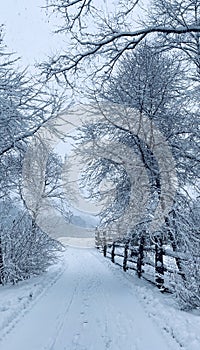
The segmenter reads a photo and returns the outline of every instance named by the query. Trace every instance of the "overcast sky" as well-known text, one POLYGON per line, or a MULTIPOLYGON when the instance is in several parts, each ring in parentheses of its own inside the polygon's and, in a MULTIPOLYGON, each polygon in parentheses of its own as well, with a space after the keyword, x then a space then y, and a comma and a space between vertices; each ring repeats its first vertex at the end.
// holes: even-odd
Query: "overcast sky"
POLYGON ((57 35, 53 35, 52 31, 55 26, 55 21, 50 23, 45 10, 40 8, 40 7, 45 5, 45 0, 5 0, 7 1, 0 0, 0 23, 5 24, 5 36, 4 40, 8 47, 9 51, 15 51, 18 55, 22 57, 23 63, 24 65, 34 64, 35 60, 43 59, 47 55, 58 49, 63 45, 61 39, 57 35))
MULTIPOLYGON (((7 45, 9 51, 15 51, 22 58, 22 62, 25 66, 34 64, 36 60, 40 61, 57 50, 64 46, 64 43, 60 36, 51 34, 58 24, 55 19, 51 19, 50 23, 45 9, 40 8, 46 4, 46 0, 0 0, 0 23, 5 24, 5 42, 7 45)), ((146 3, 150 0, 140 0, 146 3)), ((110 0, 107 0, 109 4, 110 0)))

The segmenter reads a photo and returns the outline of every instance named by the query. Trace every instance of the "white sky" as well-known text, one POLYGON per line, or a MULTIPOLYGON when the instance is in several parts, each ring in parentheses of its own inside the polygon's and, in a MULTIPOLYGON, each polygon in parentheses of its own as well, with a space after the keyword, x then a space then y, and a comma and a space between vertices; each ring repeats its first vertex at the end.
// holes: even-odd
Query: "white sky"
POLYGON ((53 35, 52 31, 55 27, 55 20, 52 19, 50 24, 45 9, 39 8, 45 5, 45 0, 0 0, 0 23, 5 24, 5 35, 4 39, 9 51, 16 52, 22 59, 22 63, 25 65, 34 64, 36 60, 44 59, 46 55, 49 55, 64 45, 61 39, 58 35, 53 35))
MULTIPOLYGON (((29 65, 33 65, 36 61, 40 61, 46 58, 47 55, 49 55, 65 46, 64 41, 61 36, 52 34, 52 32, 58 24, 58 20, 51 18, 50 22, 45 10, 40 8, 46 4, 46 0, 0 0, 0 23, 5 24, 5 43, 7 46, 9 51, 17 53, 22 59, 22 64, 26 66, 29 65)), ((149 0, 140 0, 144 4, 149 3, 149 0)), ((107 0, 108 5, 111 0, 107 0)))

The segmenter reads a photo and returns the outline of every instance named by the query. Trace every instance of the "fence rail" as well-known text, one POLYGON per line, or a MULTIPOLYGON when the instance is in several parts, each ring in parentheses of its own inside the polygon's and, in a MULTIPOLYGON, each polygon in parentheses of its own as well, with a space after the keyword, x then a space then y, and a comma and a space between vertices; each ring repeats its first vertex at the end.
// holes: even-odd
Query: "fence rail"
POLYGON ((184 273, 181 266, 181 261, 188 260, 189 256, 181 252, 172 250, 164 245, 161 238, 156 238, 152 245, 145 245, 145 237, 141 237, 138 245, 132 245, 130 240, 112 242, 106 239, 104 235, 101 239, 97 233, 96 238, 96 248, 102 252, 104 256, 110 259, 114 263, 122 267, 124 271, 131 270, 135 271, 139 278, 143 278, 149 282, 155 285, 163 292, 172 292, 173 290, 169 282, 169 277, 175 276, 175 274, 180 276, 180 278, 184 279, 184 273))

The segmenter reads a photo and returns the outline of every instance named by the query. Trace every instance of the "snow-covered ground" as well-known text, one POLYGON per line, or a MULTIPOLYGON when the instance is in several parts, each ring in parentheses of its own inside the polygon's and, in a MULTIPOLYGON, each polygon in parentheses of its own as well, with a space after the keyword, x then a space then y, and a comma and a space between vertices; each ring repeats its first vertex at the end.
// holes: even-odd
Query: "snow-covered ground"
POLYGON ((7 334, 9 334, 15 326, 32 308, 45 293, 60 277, 64 270, 63 260, 60 260, 58 264, 49 268, 48 272, 38 277, 34 277, 29 280, 23 281, 16 285, 12 286, 8 286, 0 287, 0 350, 1 348, 1 342, 7 334))
POLYGON ((181 311, 177 309, 176 305, 171 296, 162 294, 152 286, 134 276, 125 273, 102 256, 94 249, 70 248, 68 247, 61 262, 42 276, 21 283, 16 286, 0 287, 0 349, 7 350, 125 350, 200 350, 200 315, 181 311))

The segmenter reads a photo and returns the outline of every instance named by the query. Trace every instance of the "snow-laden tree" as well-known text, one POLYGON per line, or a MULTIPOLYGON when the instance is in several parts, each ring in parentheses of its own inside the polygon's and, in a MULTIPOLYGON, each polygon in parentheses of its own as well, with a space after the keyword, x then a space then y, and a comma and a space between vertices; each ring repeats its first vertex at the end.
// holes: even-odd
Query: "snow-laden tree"
MULTIPOLYGON (((105 90, 97 97, 97 102, 114 104, 124 107, 124 115, 121 115, 121 121, 111 116, 105 116, 94 124, 84 126, 84 135, 82 143, 83 147, 82 151, 85 157, 96 157, 96 162, 92 160, 84 177, 90 181, 91 189, 94 185, 98 194, 97 188, 104 177, 109 176, 117 185, 116 198, 112 205, 112 211, 116 204, 116 215, 119 217, 122 210, 128 205, 128 201, 130 189, 130 176, 128 176, 122 160, 121 163, 108 156, 109 150, 109 142, 103 143, 99 141, 104 138, 111 141, 110 152, 111 156, 114 151, 112 148, 114 143, 124 146, 138 157, 138 167, 141 161, 141 163, 147 173, 148 179, 151 185, 152 195, 159 197, 161 190, 161 176, 156 157, 152 150, 145 141, 138 137, 137 133, 130 127, 136 118, 141 118, 141 128, 146 127, 144 118, 147 118, 154 123, 154 126, 161 131, 169 143, 172 137, 179 135, 179 132, 185 136, 185 131, 189 132, 187 124, 185 129, 182 127, 184 106, 183 97, 181 90, 181 84, 183 80, 183 74, 179 62, 176 61, 176 57, 170 57, 157 51, 150 45, 145 43, 133 53, 128 55, 122 62, 116 74, 109 80, 105 86, 105 90), (132 115, 127 112, 130 106, 136 113, 132 115), (85 148, 88 141, 89 148, 85 148)), ((195 126, 190 131, 196 133, 195 126)), ((152 137, 156 131, 152 129, 152 137)))
MULTIPOLYGON (((149 14, 150 22, 153 26, 160 26, 178 28, 176 27, 183 26, 181 27, 192 25, 198 28, 200 24, 200 0, 165 0, 157 0, 152 2, 152 7, 149 14)), ((173 49, 179 52, 183 59, 185 59, 188 66, 189 64, 188 76, 199 81, 200 77, 200 31, 184 33, 178 35, 175 33, 168 33, 170 34, 162 33, 159 35, 157 44, 164 49, 172 50, 173 49)))
POLYGON ((117 73, 110 78, 105 87, 102 97, 111 102, 127 105, 134 108, 140 113, 144 114, 153 121, 155 125, 162 133, 171 147, 174 156, 176 160, 177 171, 179 175, 179 180, 182 186, 189 183, 195 185, 199 170, 199 112, 197 108, 196 97, 192 98, 189 83, 184 70, 177 56, 166 55, 162 53, 150 44, 144 43, 137 50, 130 54, 122 61, 117 73))
MULTIPOLYGON (((62 168, 63 164, 59 156, 54 153, 48 153, 46 161, 45 176, 38 179, 34 167, 28 167, 26 153, 26 166, 28 181, 28 189, 35 200, 32 206, 29 207, 29 202, 25 201, 24 197, 25 185, 25 174, 23 174, 23 183, 22 180, 22 164, 17 157, 12 156, 11 161, 16 160, 15 163, 7 164, 10 176, 10 184, 7 188, 7 192, 0 202, 0 213, 1 253, 0 266, 1 272, 1 282, 6 283, 12 281, 13 283, 20 280, 42 272, 52 263, 56 260, 56 251, 61 250, 61 245, 52 239, 44 232, 39 227, 37 221, 38 214, 45 210, 47 213, 53 199, 53 204, 61 213, 65 218, 69 217, 69 208, 63 206, 63 202, 65 198, 62 188, 63 184, 61 180, 62 168), (42 185, 42 192, 38 191, 41 189, 40 185, 42 185), (42 178, 42 184, 40 184, 42 178)), ((43 159, 37 158, 38 171, 43 171, 42 164, 43 159)), ((5 157, 9 162, 9 156, 5 157)))
MULTIPOLYGON (((0 36, 0 191, 1 207, 4 206, 4 211, 0 213, 0 281, 6 281, 5 276, 5 258, 7 265, 11 256, 7 247, 5 252, 5 246, 13 240, 12 254, 18 254, 13 250, 16 246, 19 252, 21 243, 21 258, 28 253, 30 242, 26 244, 26 238, 28 241, 34 226, 30 225, 31 220, 27 212, 23 215, 21 213, 22 204, 19 200, 21 195, 22 165, 29 141, 47 121, 56 116, 61 106, 61 98, 45 84, 40 82, 33 78, 28 77, 27 72, 20 72, 17 66, 17 61, 13 55, 7 53, 3 44, 2 38, 0 36), (7 218, 5 211, 11 212, 10 218, 12 217, 13 207, 16 207, 17 217, 14 222, 18 224, 8 225, 7 218), (17 236, 18 234, 18 245, 16 245, 17 236)), ((47 236, 44 240, 47 250, 45 255, 42 250, 43 238, 40 241, 40 236, 44 237, 44 233, 36 227, 37 235, 35 244, 37 244, 37 260, 41 253, 41 263, 47 259, 41 270, 48 264, 48 241, 47 236), (39 249, 39 242, 41 242, 41 252, 39 249), (44 260, 42 260, 42 255, 44 255, 44 260)), ((14 261, 10 261, 10 265, 9 269, 13 268, 13 274, 15 269, 14 261)), ((49 257, 51 250, 51 240, 49 240, 49 257)))
POLYGON ((62 250, 62 246, 59 242, 52 239, 46 234, 36 225, 33 228, 33 220, 26 210, 18 203, 13 202, 9 199, 3 199, 5 200, 0 202, 0 214, 1 218, 0 225, 1 238, 2 262, 0 259, 0 266, 1 270, 0 277, 0 284, 12 283, 16 283, 21 280, 26 279, 32 276, 40 274, 46 270, 49 265, 56 262, 58 256, 58 252, 62 250))
MULTIPOLYGON (((190 236, 195 224, 193 218, 193 211, 186 223, 180 214, 182 210, 186 213, 183 203, 191 203, 191 208, 199 190, 199 102, 200 90, 199 86, 200 28, 200 0, 153 0, 149 6, 147 15, 143 22, 136 19, 135 12, 143 2, 139 0, 134 1, 120 0, 111 5, 107 1, 83 0, 72 1, 64 0, 47 0, 47 7, 62 16, 59 32, 67 36, 68 47, 60 54, 56 55, 42 66, 48 78, 54 77, 59 81, 80 88, 80 82, 89 79, 89 91, 96 92, 96 102, 119 104, 119 116, 118 120, 102 110, 103 117, 92 125, 85 125, 81 142, 83 154, 88 165, 84 180, 91 188, 91 195, 105 200, 105 206, 102 215, 102 222, 109 224, 109 228, 126 232, 128 228, 127 222, 135 221, 135 216, 126 215, 126 211, 130 206, 130 195, 133 182, 130 163, 135 163, 127 149, 134 151, 138 160, 138 169, 142 163, 147 175, 147 180, 143 173, 136 173, 144 189, 148 180, 151 185, 150 202, 145 197, 147 210, 142 220, 138 215, 136 232, 144 232, 143 227, 140 231, 138 224, 148 224, 148 215, 153 213, 159 199, 161 187, 158 163, 150 147, 144 142, 137 138, 133 131, 132 122, 129 118, 128 108, 132 106, 138 115, 147 117, 162 132, 172 151, 176 164, 179 184, 177 197, 174 196, 174 205, 170 214, 165 216, 163 225, 154 237, 159 240, 160 235, 170 242, 176 251, 179 246, 180 227, 184 227, 185 241, 192 243, 186 247, 190 256, 195 256, 196 246, 190 236), (98 188, 104 179, 111 185, 98 188), (121 144, 121 151, 115 145, 121 144), (190 196, 191 189, 196 196, 190 196), (181 196, 185 199, 178 201, 181 196), (146 53, 143 52, 146 44, 146 53), (124 108, 124 116, 121 112, 124 108)), ((195 264, 192 264, 194 271, 187 269, 187 262, 184 266, 185 277, 189 282, 189 272, 195 276, 195 264)), ((142 200, 139 196, 138 187, 135 191, 137 198, 138 209, 142 200)), ((178 256, 176 260, 178 268, 181 269, 178 256)), ((180 250, 184 247, 183 238, 180 250)), ((139 126, 145 127, 145 122, 139 126)))
POLYGON ((38 82, 33 77, 29 78, 27 72, 17 72, 16 63, 12 55, 6 54, 3 46, 1 44, 0 49, 0 136, 0 156, 14 149, 15 151, 22 148, 24 143, 29 137, 33 136, 44 123, 53 117, 57 115, 61 105, 61 101, 57 94, 42 83, 38 82))
POLYGON ((28 149, 23 164, 23 180, 21 184, 21 196, 25 205, 31 213, 34 224, 37 222, 38 218, 47 215, 48 211, 54 208, 68 221, 70 217, 69 200, 72 195, 69 183, 67 180, 67 172, 69 170, 69 162, 67 171, 65 168, 65 181, 63 178, 64 164, 61 157, 57 154, 53 152, 43 140, 38 144, 38 137, 28 149))
POLYGON ((171 239, 172 246, 175 245, 176 259, 178 270, 182 274, 180 275, 175 273, 174 284, 174 289, 182 308, 185 309, 199 308, 200 304, 200 257, 199 253, 200 249, 200 238, 199 215, 200 214, 199 207, 199 199, 190 196, 186 196, 185 193, 177 196, 175 205, 172 211, 168 216, 165 229, 167 228, 167 232, 169 243, 171 239))
POLYGON ((61 24, 58 33, 64 33, 68 38, 69 47, 64 50, 61 54, 56 55, 48 62, 43 65, 48 78, 55 76, 58 80, 64 78, 68 83, 73 84, 77 82, 77 75, 87 77, 92 75, 93 77, 101 75, 105 78, 106 75, 110 75, 117 62, 124 54, 133 50, 145 39, 149 39, 158 40, 158 34, 162 34, 168 41, 168 50, 176 48, 180 49, 187 54, 189 58, 199 65, 199 43, 200 25, 199 21, 200 15, 200 7, 199 0, 169 0, 152 1, 149 7, 151 12, 150 19, 139 22, 135 11, 140 11, 143 4, 141 0, 117 0, 111 5, 108 1, 82 0, 75 1, 61 0, 47 0, 47 6, 50 10, 61 16, 61 24))
MULTIPOLYGON (((106 227, 109 241, 113 231, 121 230, 119 235, 131 238, 132 242, 142 241, 144 247, 144 237, 147 244, 154 242, 158 248, 162 248, 162 244, 169 244, 177 254, 177 267, 182 274, 184 269, 185 280, 189 281, 194 267, 194 284, 198 284, 198 277, 195 272, 198 268, 198 261, 188 269, 189 263, 187 258, 181 264, 178 254, 183 251, 191 259, 197 255, 200 242, 197 234, 195 244, 191 232, 198 232, 196 223, 193 219, 194 213, 185 217, 185 203, 193 202, 195 198, 190 198, 188 191, 192 189, 198 195, 199 155, 198 112, 195 107, 195 99, 193 103, 193 109, 189 110, 188 105, 191 106, 190 95, 186 78, 180 62, 177 57, 160 52, 152 44, 144 43, 133 52, 129 54, 122 60, 116 73, 107 82, 104 86, 104 90, 96 97, 96 102, 100 106, 107 104, 115 104, 119 110, 124 106, 124 114, 121 114, 121 122, 112 115, 112 108, 110 115, 105 113, 102 107, 102 119, 90 124, 86 124, 82 129, 81 142, 81 152, 88 165, 82 181, 90 188, 91 197, 102 199, 106 198, 104 209, 101 214, 102 218, 103 233, 106 227), (153 234, 148 230, 150 222, 149 213, 152 218, 162 189, 162 171, 159 167, 156 156, 144 141, 138 137, 131 128, 132 122, 128 113, 128 107, 132 107, 135 112, 131 117, 140 116, 141 120, 140 128, 147 127, 143 122, 143 117, 148 117, 154 124, 152 131, 152 139, 156 136, 155 127, 161 131, 170 148, 176 163, 176 172, 178 176, 179 185, 169 214, 167 213, 160 229, 153 234), (141 200, 138 191, 146 191, 141 172, 138 177, 134 162, 124 146, 138 157, 136 167, 143 167, 148 175, 148 179, 151 190, 151 204, 145 203, 147 208, 146 215, 136 217, 134 208, 130 208, 131 189, 133 185, 130 174, 127 170, 127 164, 132 161, 132 168, 138 188, 134 188, 134 194, 137 199, 135 203, 139 208, 141 200), (104 180, 113 184, 109 187, 100 186, 104 180), (126 215, 127 207, 129 207, 128 216, 126 215), (179 213, 184 210, 183 216, 179 213)), ((162 143, 159 150, 162 152, 162 143)))
POLYGON ((0 36, 0 170, 0 182, 1 186, 0 191, 0 198, 6 193, 8 194, 8 189, 15 181, 14 169, 16 168, 17 176, 19 176, 19 167, 27 148, 27 143, 34 134, 50 119, 56 116, 61 106, 61 98, 45 84, 41 83, 32 77, 28 77, 28 73, 24 71, 20 72, 17 68, 17 59, 12 55, 7 53, 3 44, 2 38, 0 36))

